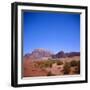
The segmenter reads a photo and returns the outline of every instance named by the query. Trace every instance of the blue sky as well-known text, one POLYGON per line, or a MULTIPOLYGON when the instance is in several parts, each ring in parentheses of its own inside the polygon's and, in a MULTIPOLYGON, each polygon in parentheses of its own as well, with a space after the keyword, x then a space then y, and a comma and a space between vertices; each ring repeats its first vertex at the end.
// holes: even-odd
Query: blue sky
POLYGON ((80 14, 70 13, 64 13, 48 12, 43 12, 37 11, 33 12, 29 11, 25 11, 24 13, 23 11, 23 53, 26 54, 26 53, 30 53, 35 49, 39 48, 43 48, 47 50, 49 50, 55 53, 56 53, 62 50, 63 51, 65 52, 80 51, 80 14))

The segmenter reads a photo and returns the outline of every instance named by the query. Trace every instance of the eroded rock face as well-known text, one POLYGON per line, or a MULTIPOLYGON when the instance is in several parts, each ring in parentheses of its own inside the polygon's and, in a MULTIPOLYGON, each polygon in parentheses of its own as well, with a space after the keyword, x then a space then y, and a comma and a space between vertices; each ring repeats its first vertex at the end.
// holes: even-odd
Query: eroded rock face
POLYGON ((51 57, 52 55, 53 54, 49 51, 42 49, 35 49, 34 52, 33 50, 31 54, 27 54, 24 56, 27 56, 29 58, 41 59, 47 57, 51 57))

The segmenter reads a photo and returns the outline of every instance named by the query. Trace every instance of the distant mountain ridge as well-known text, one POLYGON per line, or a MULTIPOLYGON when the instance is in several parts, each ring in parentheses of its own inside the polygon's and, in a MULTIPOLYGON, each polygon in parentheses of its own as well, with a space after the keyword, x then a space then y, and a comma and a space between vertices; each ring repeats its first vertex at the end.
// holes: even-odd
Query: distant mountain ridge
POLYGON ((80 52, 73 52, 65 53, 62 51, 61 51, 56 54, 51 56, 54 58, 62 58, 69 57, 80 56, 80 52))
POLYGON ((23 57, 25 58, 38 59, 39 59, 52 57, 50 58, 63 58, 67 57, 80 56, 80 52, 74 52, 64 53, 64 51, 61 51, 55 54, 54 54, 47 50, 41 49, 36 49, 31 52, 33 53, 27 54, 23 57))

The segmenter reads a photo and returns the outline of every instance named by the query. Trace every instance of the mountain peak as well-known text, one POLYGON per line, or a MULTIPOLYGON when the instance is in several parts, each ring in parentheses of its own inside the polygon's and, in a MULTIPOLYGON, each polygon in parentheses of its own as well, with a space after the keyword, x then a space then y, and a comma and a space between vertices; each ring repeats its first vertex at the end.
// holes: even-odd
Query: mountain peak
POLYGON ((47 57, 51 57, 52 53, 49 51, 42 48, 36 48, 38 49, 34 49, 32 52, 32 53, 29 54, 29 58, 42 59, 40 58, 47 57))
POLYGON ((34 49, 34 51, 45 51, 45 49, 41 48, 36 48, 38 49, 34 49))

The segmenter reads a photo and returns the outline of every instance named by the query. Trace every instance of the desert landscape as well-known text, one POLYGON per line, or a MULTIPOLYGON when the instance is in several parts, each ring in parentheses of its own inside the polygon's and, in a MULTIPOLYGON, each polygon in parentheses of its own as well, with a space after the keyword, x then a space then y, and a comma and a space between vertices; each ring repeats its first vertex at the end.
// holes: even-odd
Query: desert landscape
POLYGON ((22 72, 23 70, 22 76, 25 77, 33 77, 46 76, 50 76, 65 75, 75 75, 80 74, 80 52, 70 52, 66 53, 63 51, 57 52, 59 53, 54 54, 49 51, 39 48, 40 49, 36 49, 31 52, 33 53, 25 54, 23 57, 23 61, 22 70, 23 68, 22 72))

